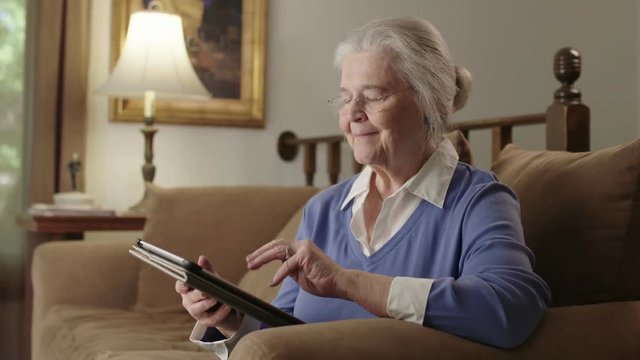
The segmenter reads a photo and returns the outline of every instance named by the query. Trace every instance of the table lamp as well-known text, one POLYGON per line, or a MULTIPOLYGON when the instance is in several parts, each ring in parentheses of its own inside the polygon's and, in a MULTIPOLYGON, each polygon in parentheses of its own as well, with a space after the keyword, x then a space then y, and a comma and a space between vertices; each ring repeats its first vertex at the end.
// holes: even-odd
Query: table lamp
MULTIPOLYGON (((98 89, 98 93, 124 98, 144 98, 144 126, 141 131, 145 138, 144 163, 142 170, 144 182, 153 182, 156 168, 153 162, 153 138, 157 130, 154 126, 156 97, 160 99, 204 100, 212 97, 207 89, 203 86, 193 68, 186 51, 183 32, 182 20, 179 16, 159 11, 156 2, 152 1, 149 8, 153 10, 144 10, 136 12, 131 15, 127 33, 122 53, 108 79, 98 89)), ((146 189, 142 200, 129 209, 129 213, 144 214, 149 206, 146 189)))

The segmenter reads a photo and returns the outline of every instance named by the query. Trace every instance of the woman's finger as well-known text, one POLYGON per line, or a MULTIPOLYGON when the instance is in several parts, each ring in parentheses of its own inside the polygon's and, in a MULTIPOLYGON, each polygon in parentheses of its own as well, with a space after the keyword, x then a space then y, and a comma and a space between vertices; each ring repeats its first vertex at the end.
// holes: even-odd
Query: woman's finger
POLYGON ((289 243, 282 239, 277 239, 269 242, 263 245, 259 248, 250 254, 246 256, 246 261, 249 262, 256 258, 257 257, 268 251, 270 251, 275 247, 280 246, 289 243))
POLYGON ((206 256, 202 255, 201 254, 198 258, 197 264, 203 268, 207 270, 215 273, 213 266, 210 261, 206 256))
POLYGON ((272 278, 270 286, 276 286, 280 284, 287 276, 295 274, 299 269, 298 258, 294 255, 282 263, 282 264, 278 269, 272 278))
POLYGON ((184 295, 188 293, 188 292, 192 290, 192 288, 185 283, 179 280, 177 280, 175 286, 175 288, 176 292, 182 295, 184 295))
POLYGON ((247 261, 248 268, 253 270, 258 268, 265 264, 275 260, 285 261, 293 256, 295 252, 290 244, 282 242, 283 243, 278 243, 265 250, 256 256, 247 261))
POLYGON ((218 303, 215 299, 210 298, 199 301, 185 304, 183 299, 183 304, 191 316, 198 320, 204 316, 207 311, 213 307, 218 303))
POLYGON ((211 327, 216 327, 222 323, 230 314, 232 310, 228 305, 223 304, 213 312, 206 312, 201 315, 197 320, 206 326, 211 327))
POLYGON ((183 297, 189 301, 190 303, 194 303, 205 300, 212 299, 209 295, 205 293, 195 289, 183 295, 183 297))

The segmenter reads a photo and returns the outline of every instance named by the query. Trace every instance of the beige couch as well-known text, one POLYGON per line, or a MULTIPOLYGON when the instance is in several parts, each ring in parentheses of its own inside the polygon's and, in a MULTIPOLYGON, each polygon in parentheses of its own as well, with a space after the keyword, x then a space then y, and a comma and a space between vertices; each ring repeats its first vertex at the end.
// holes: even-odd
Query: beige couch
MULTIPOLYGON (((439 331, 389 319, 355 320, 269 329, 248 334, 232 353, 231 359, 423 359, 640 359, 640 234, 640 141, 590 153, 538 152, 524 151, 509 145, 492 168, 502 180, 513 187, 520 196, 525 237, 537 256, 536 270, 548 281, 554 293, 554 307, 549 310, 538 329, 524 345, 512 350, 502 350, 474 343, 439 331)), ((181 308, 171 280, 127 254, 133 240, 127 241, 48 243, 36 249, 33 266, 34 302, 32 351, 34 359, 210 359, 214 357, 186 341, 193 322, 181 308)), ((293 237, 300 215, 299 209, 316 190, 308 188, 238 187, 163 189, 153 187, 152 208, 144 233, 146 239, 192 258, 201 253, 209 255, 221 275, 269 301, 276 291, 266 285, 275 265, 260 271, 245 273, 244 256, 255 247, 276 237, 293 237)))

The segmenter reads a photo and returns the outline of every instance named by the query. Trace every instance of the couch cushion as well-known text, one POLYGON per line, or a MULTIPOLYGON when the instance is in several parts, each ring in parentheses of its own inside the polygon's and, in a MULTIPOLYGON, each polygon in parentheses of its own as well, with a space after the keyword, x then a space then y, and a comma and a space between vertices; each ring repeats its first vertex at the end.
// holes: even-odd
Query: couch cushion
MULTIPOLYGON (((166 189, 151 185, 148 189, 150 198, 150 208, 143 235, 146 240, 194 261, 201 254, 208 255, 219 275, 233 282, 237 282, 246 271, 245 256, 260 245, 273 239, 292 216, 318 189, 307 187, 202 187, 166 189)), ((173 280, 153 267, 141 265, 138 287, 136 310, 143 311, 174 311, 182 308, 179 295, 175 293, 173 280)))
POLYGON ((212 360, 219 359, 217 356, 209 352, 198 352, 179 350, 156 350, 152 351, 114 351, 104 352, 97 356, 94 360, 184 360, 212 360))
POLYGON ((536 270, 548 283, 553 291, 553 305, 564 305, 594 303, 615 300, 640 299, 640 241, 638 227, 640 220, 639 182, 640 178, 640 139, 631 143, 592 152, 574 153, 554 151, 526 151, 509 144, 502 152, 492 168, 500 180, 512 187, 519 196, 525 239, 536 255, 536 270))
POLYGON ((51 308, 44 317, 38 335, 41 340, 38 353, 43 354, 50 360, 130 359, 163 359, 155 354, 172 352, 181 359, 212 359, 212 355, 187 340, 194 323, 186 312, 176 313, 166 313, 159 315, 137 313, 130 311, 72 305, 59 305, 51 308))

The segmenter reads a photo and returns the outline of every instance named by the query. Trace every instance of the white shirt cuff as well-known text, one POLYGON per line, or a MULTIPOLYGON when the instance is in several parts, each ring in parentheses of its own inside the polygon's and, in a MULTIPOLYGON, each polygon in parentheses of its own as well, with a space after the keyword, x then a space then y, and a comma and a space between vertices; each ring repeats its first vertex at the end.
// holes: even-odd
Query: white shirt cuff
POLYGON ((392 318, 411 322, 417 324, 422 325, 424 320, 430 290, 434 280, 430 279, 405 277, 396 277, 392 280, 387 305, 387 313, 392 318))
POLYGON ((243 316, 243 319, 237 332, 230 338, 212 342, 206 342, 202 341, 208 327, 197 321, 188 340, 214 353, 222 360, 227 360, 229 355, 236 344, 242 337, 250 332, 257 330, 260 326, 260 322, 248 316, 243 316))

